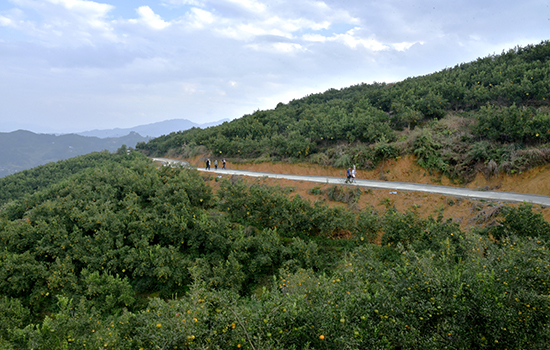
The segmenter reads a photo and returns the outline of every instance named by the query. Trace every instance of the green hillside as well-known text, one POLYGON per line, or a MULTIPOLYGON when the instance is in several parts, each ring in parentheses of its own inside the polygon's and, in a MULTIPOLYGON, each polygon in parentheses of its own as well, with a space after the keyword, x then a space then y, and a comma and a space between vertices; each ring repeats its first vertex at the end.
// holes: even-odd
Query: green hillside
POLYGON ((333 89, 284 104, 280 103, 274 110, 258 111, 222 125, 202 130, 196 128, 167 135, 136 145, 137 148, 150 155, 174 154, 186 157, 209 152, 212 156, 240 159, 303 161, 345 168, 355 163, 360 169, 372 169, 385 159, 406 154, 415 154, 421 166, 441 173, 459 181, 469 181, 475 174, 475 170, 514 173, 550 161, 550 119, 550 42, 546 41, 539 44, 516 48, 498 55, 493 55, 425 76, 410 78, 394 84, 362 84, 339 90, 333 89))
POLYGON ((127 154, 127 147, 120 147, 114 155, 107 151, 97 152, 93 152, 85 155, 46 164, 22 171, 12 175, 0 178, 0 205, 13 200, 19 199, 38 191, 45 189, 50 186, 68 178, 89 168, 96 168, 114 162, 121 164, 126 165, 134 161, 137 157, 145 159, 142 155, 135 152, 127 154))
MULTIPOLYGON (((464 233, 457 224, 437 217, 423 219, 413 210, 401 214, 389 205, 384 212, 354 207, 330 207, 320 202, 312 203, 292 194, 292 189, 274 188, 230 178, 218 180, 201 177, 196 170, 155 166, 136 151, 131 156, 101 154, 96 160, 85 156, 66 161, 67 175, 36 192, 21 188, 22 197, 12 199, 0 208, 0 315, 0 348, 5 349, 106 349, 197 349, 214 348, 280 349, 373 348, 396 349, 542 348, 550 345, 548 329, 550 265, 546 244, 550 238, 550 225, 528 205, 501 208, 499 225, 486 228, 474 227, 464 233), (381 246, 372 244, 381 236, 381 246), (344 233, 347 239, 336 239, 344 233)), ((364 192, 339 187, 352 200, 364 192)), ((53 176, 42 166, 44 178, 53 176)))
POLYGON ((123 145, 134 146, 138 143, 148 139, 134 132, 122 137, 111 137, 107 138, 87 137, 74 134, 55 135, 51 134, 37 134, 29 131, 19 130, 8 133, 0 133, 0 147, 2 151, 0 154, 0 178, 26 169, 30 169, 50 162, 54 162, 85 154, 106 150, 110 152, 114 152, 123 145))
MULTIPOLYGON (((490 224, 462 228, 452 219, 444 220, 440 210, 415 206, 402 213, 388 199, 381 210, 356 205, 359 198, 370 194, 356 187, 334 186, 327 191, 326 199, 342 203, 312 202, 296 195, 293 188, 269 187, 260 179, 246 181, 237 177, 215 178, 192 169, 156 165, 142 153, 121 148, 115 152, 93 153, 23 171, 0 180, 0 349, 435 349, 547 349, 550 345, 550 255, 546 246, 550 240, 550 225, 531 205, 495 205, 490 224), (430 217, 420 216, 420 209, 435 213, 430 217)), ((206 135, 223 136, 220 131, 235 130, 236 126, 264 128, 285 150, 298 139, 312 145, 307 154, 294 156, 250 151, 264 140, 239 132, 227 144, 243 144, 232 156, 339 161, 375 161, 398 155, 409 143, 424 166, 438 170, 451 141, 478 155, 475 162, 482 162, 484 151, 503 158, 489 158, 502 167, 509 146, 513 157, 544 150, 548 129, 530 137, 526 126, 546 123, 545 96, 531 101, 505 101, 457 107, 455 112, 394 123, 394 114, 366 100, 368 96, 396 93, 394 87, 434 78, 430 76, 391 85, 364 85, 309 97, 212 128, 173 134, 139 146, 143 152, 176 152, 168 145, 185 137, 194 137, 179 152, 221 151, 200 139, 206 135), (302 127, 316 119, 330 122, 329 114, 316 114, 306 121, 304 112, 311 110, 340 111, 341 120, 358 116, 354 123, 369 117, 360 139, 348 139, 354 133, 324 134, 318 140, 304 136, 302 127), (482 131, 486 121, 506 130, 491 137, 494 127, 482 131), (521 125, 524 134, 508 131, 503 125, 521 125), (289 124, 268 117, 280 114, 289 124), (295 116, 281 111, 301 111, 295 116), (165 151, 152 146, 166 145, 165 151)), ((512 61, 532 56, 547 44, 507 52, 512 61)), ((502 60, 500 56, 465 65, 470 66, 502 60)), ((531 163, 510 164, 511 172, 531 163)), ((413 115, 420 115, 413 105, 407 105, 413 115)), ((460 70, 459 66, 435 76, 460 70)))

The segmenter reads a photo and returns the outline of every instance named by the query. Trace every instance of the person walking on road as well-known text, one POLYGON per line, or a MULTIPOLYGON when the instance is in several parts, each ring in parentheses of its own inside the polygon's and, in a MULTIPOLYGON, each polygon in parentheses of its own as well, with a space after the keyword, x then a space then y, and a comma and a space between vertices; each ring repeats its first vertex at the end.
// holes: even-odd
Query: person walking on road
POLYGON ((210 160, 211 159, 207 158, 206 163, 206 170, 210 170, 210 160))
POLYGON ((351 181, 351 176, 352 176, 351 172, 351 168, 348 167, 346 175, 347 179, 346 178, 346 183, 352 182, 351 181))
POLYGON ((351 181, 355 183, 356 181, 355 182, 356 174, 356 167, 354 164, 353 169, 351 174, 352 178, 351 180, 353 180, 351 181))
POLYGON ((215 159, 214 164, 215 170, 219 169, 218 168, 218 161, 216 160, 215 159))
POLYGON ((226 162, 225 157, 222 161, 222 169, 226 169, 226 162))

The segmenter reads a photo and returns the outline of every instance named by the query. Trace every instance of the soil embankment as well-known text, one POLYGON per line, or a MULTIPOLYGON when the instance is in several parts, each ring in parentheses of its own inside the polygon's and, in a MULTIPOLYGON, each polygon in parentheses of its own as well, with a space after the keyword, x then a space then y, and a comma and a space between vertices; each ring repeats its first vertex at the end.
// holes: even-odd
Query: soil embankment
MULTIPOLYGON (((442 215, 446 219, 452 219, 458 223, 464 228, 474 225, 484 225, 493 223, 499 207, 503 205, 517 206, 517 203, 492 202, 484 200, 472 200, 441 195, 409 191, 393 191, 381 189, 372 189, 365 192, 355 206, 361 209, 370 206, 381 212, 391 205, 400 211, 414 210, 424 217, 442 215)), ((469 188, 533 194, 550 196, 550 166, 539 167, 514 176, 502 175, 487 178, 480 174, 471 183, 461 186, 442 176, 431 174, 416 164, 413 157, 408 156, 400 159, 387 161, 384 165, 382 173, 379 169, 358 172, 358 178, 362 179, 395 181, 469 188)), ((345 169, 340 169, 304 163, 291 164, 285 163, 233 163, 227 162, 227 168, 286 174, 344 177, 345 169)), ((321 200, 330 205, 348 205, 341 203, 328 201, 325 195, 310 195, 310 190, 315 187, 322 191, 333 185, 278 179, 257 179, 249 178, 248 181, 258 181, 269 185, 289 187, 294 188, 294 193, 312 201, 321 200)), ((538 205, 533 205, 534 211, 542 214, 546 220, 550 222, 550 208, 544 208, 538 205)), ((204 157, 197 157, 193 159, 185 159, 192 165, 199 167, 204 167, 204 157)))

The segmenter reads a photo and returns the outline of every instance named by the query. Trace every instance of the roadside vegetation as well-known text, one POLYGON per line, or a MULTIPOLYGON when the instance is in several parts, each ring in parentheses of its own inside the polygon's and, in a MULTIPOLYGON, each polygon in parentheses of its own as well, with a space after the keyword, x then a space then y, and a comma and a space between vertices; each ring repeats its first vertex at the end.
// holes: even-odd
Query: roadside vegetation
POLYGON ((548 163, 550 159, 550 42, 546 41, 536 45, 518 47, 498 55, 493 55, 425 76, 410 78, 394 84, 377 83, 356 85, 338 90, 333 89, 279 105, 273 110, 258 111, 221 125, 204 129, 196 128, 159 137, 146 143, 140 143, 135 147, 149 155, 169 155, 191 158, 200 153, 237 160, 307 162, 338 167, 347 167, 354 164, 360 169, 371 169, 381 165, 385 159, 414 153, 419 165, 430 171, 438 172, 460 183, 469 182, 480 170, 488 175, 496 173, 514 174, 535 166, 548 163))
MULTIPOLYGON (((356 205, 368 192, 345 186, 314 186, 309 192, 314 201, 297 195, 293 188, 270 186, 261 181, 246 181, 238 177, 214 177, 181 167, 157 166, 142 153, 193 155, 208 152, 246 157, 352 163, 373 167, 410 149, 424 168, 442 172, 452 140, 457 141, 456 155, 477 154, 473 163, 454 163, 457 179, 468 179, 470 167, 483 166, 512 173, 536 164, 534 160, 503 167, 506 161, 545 150, 548 136, 545 98, 510 100, 507 94, 482 101, 465 99, 459 107, 447 102, 456 111, 426 116, 415 99, 428 98, 418 92, 406 107, 424 117, 397 124, 391 105, 415 83, 413 78, 392 86, 366 85, 312 96, 263 112, 214 128, 172 134, 140 146, 139 151, 122 148, 115 153, 101 152, 48 164, 0 179, 0 349, 479 349, 547 349, 550 344, 550 255, 546 247, 550 239, 550 224, 528 204, 495 207, 489 222, 464 227, 430 207, 430 217, 417 206, 399 212, 389 199, 378 207, 356 205), (330 111, 331 103, 343 107, 339 124, 336 117, 319 140, 306 135, 298 125, 312 125, 299 116, 311 109, 330 111), (261 127, 281 146, 266 153, 259 146, 264 138, 247 137, 250 125, 261 127), (507 131, 508 120, 539 121, 535 134, 507 131), (353 133, 336 135, 336 125, 356 125, 363 117, 363 136, 349 139, 353 133), (222 130, 245 128, 226 141, 232 146, 223 150, 212 144, 222 136, 222 130), (288 116, 289 132, 275 131, 282 117, 288 116), (285 154, 294 140, 312 145, 285 154), (365 113, 348 124, 344 121, 362 108, 365 113), (389 110, 374 101, 389 99, 389 110), (175 148, 172 142, 193 136, 175 148), (515 147, 508 155, 502 150, 515 147), (495 127, 505 131, 493 134, 495 127)), ((546 43, 503 54, 512 62, 523 60, 548 68, 546 43)), ((473 74, 469 67, 486 63, 488 69, 504 58, 497 56, 464 65, 464 77, 473 74)), ((435 89, 432 75, 414 89, 435 89)), ((456 74, 460 66, 433 76, 456 74)), ((328 113, 311 118, 329 122, 328 113)))
POLYGON ((483 345, 489 348, 546 348, 549 340, 547 316, 550 311, 549 258, 546 247, 550 234, 550 225, 528 205, 502 208, 496 215, 497 224, 462 229, 453 220, 444 220, 441 215, 421 217, 415 207, 400 213, 389 203, 382 212, 370 207, 359 209, 353 202, 362 193, 345 188, 329 187, 325 196, 345 204, 330 207, 322 201, 311 202, 293 194, 293 188, 272 187, 236 178, 203 178, 196 170, 157 166, 138 152, 132 152, 121 165, 118 154, 104 155, 97 162, 76 158, 65 161, 64 168, 83 168, 70 177, 60 178, 45 188, 6 202, 0 209, 0 319, 4 326, 0 332, 1 349, 80 349, 84 348, 139 349, 211 349, 245 348, 252 349, 407 348, 469 348, 483 345))

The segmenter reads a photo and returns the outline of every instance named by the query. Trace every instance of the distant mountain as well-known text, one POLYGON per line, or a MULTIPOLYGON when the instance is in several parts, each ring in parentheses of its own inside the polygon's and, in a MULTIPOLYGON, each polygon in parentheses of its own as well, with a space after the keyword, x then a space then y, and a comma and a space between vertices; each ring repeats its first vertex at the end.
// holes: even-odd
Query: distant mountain
POLYGON ((88 137, 75 134, 66 134, 57 136, 52 134, 37 134, 29 131, 19 130, 8 133, 0 133, 0 150, 0 178, 19 171, 32 168, 36 166, 85 154, 97 151, 107 150, 111 152, 115 151, 123 145, 130 147, 134 147, 139 142, 143 142, 149 139, 134 132, 131 132, 125 136, 121 137, 97 138, 99 137, 88 137))
POLYGON ((144 136, 153 137, 157 137, 169 134, 173 132, 190 129, 194 127, 205 128, 221 124, 230 119, 225 119, 209 123, 199 124, 190 121, 186 119, 173 119, 160 122, 137 126, 136 127, 126 128, 104 129, 100 130, 96 129, 94 130, 77 133, 78 135, 87 136, 93 136, 102 138, 109 137, 120 137, 129 134, 130 132, 134 132, 144 136))

